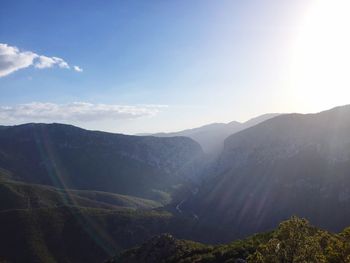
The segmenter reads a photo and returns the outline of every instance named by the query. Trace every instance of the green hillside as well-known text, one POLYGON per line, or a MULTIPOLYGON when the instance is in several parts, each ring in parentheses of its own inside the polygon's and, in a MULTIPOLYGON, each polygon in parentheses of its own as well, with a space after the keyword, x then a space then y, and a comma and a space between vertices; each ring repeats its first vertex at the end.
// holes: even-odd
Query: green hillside
POLYGON ((186 238, 195 238, 198 233, 206 233, 193 227, 193 222, 185 218, 175 217, 170 213, 159 209, 153 210, 160 205, 154 201, 127 196, 95 191, 62 190, 53 187, 13 181, 8 179, 7 173, 3 171, 0 175, 0 234, 0 261, 11 262, 89 262, 94 263, 106 260, 118 251, 138 245, 151 237, 168 231, 179 237, 186 238))
POLYGON ((0 204, 0 211, 10 209, 23 209, 46 208, 65 206, 87 207, 113 209, 124 207, 135 209, 152 209, 160 206, 160 204, 155 201, 117 194, 94 191, 90 191, 64 190, 48 186, 31 184, 20 182, 0 179, 0 198, 2 201, 0 204))

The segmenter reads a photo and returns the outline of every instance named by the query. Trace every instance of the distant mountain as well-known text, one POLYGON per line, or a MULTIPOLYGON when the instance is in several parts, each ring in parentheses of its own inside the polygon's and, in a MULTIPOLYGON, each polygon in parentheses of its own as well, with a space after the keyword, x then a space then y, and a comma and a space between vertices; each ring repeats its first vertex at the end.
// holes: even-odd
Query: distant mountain
POLYGON ((182 204, 182 210, 189 209, 191 213, 195 213, 202 223, 211 223, 224 228, 230 228, 234 237, 243 236, 272 228, 292 215, 305 217, 318 226, 331 230, 338 231, 350 224, 350 105, 314 114, 289 114, 278 116, 235 134, 226 139, 224 150, 220 158, 214 174, 204 182, 195 196, 182 204))
POLYGON ((101 191, 138 196, 163 201, 167 200, 167 194, 173 186, 194 178, 201 173, 203 153, 198 143, 186 137, 164 138, 132 136, 85 130, 70 125, 54 124, 27 124, 18 126, 4 127, 0 130, 0 167, 14 174, 14 179, 32 183, 51 185, 61 188, 66 188, 101 191))
POLYGON ((158 137, 166 137, 183 136, 188 137, 198 142, 206 153, 214 155, 217 155, 222 152, 224 140, 229 136, 237 132, 255 125, 268 119, 278 116, 279 114, 272 113, 270 114, 265 114, 242 123, 234 121, 229 123, 216 123, 210 124, 196 128, 184 130, 183 131, 168 133, 157 133, 151 135, 158 137))

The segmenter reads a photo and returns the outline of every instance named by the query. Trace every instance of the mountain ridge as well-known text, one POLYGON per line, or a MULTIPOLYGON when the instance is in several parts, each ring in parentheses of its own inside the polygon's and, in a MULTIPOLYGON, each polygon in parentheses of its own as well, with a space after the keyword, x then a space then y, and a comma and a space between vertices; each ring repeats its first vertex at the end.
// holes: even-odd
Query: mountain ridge
POLYGON ((231 237, 241 237, 250 234, 270 229, 279 222, 293 215, 297 215, 309 219, 313 224, 330 230, 337 231, 346 226, 350 220, 350 180, 348 173, 350 166, 350 106, 346 105, 329 110, 314 114, 285 114, 271 119, 232 135, 226 139, 224 150, 220 156, 211 176, 204 181, 197 194, 182 205, 182 209, 197 214, 201 222, 210 223, 224 227, 235 224, 236 230, 231 237))
POLYGON ((213 123, 190 129, 183 130, 178 132, 147 134, 149 135, 159 137, 164 137, 183 136, 188 137, 194 140, 199 143, 204 151, 205 152, 211 155, 216 156, 220 153, 223 148, 224 140, 231 135, 235 133, 255 125, 259 123, 275 117, 282 114, 276 113, 268 113, 256 117, 249 120, 245 122, 232 121, 228 123, 213 123))
POLYGON ((108 133, 97 131, 89 131, 71 125, 59 124, 25 124, 17 126, 10 126, 0 130, 0 167, 14 173, 17 179, 29 182, 52 185, 62 188, 67 188, 105 191, 137 196, 153 199, 152 195, 157 195, 156 191, 168 191, 173 185, 181 183, 187 180, 194 180, 200 173, 201 161, 204 155, 199 144, 187 137, 163 138, 134 136, 108 133))

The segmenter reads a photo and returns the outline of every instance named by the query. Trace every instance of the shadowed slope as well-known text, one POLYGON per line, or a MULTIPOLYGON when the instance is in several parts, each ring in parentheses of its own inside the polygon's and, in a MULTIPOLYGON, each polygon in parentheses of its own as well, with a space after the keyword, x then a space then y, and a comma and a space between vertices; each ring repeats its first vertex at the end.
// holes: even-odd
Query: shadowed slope
POLYGON ((57 124, 28 124, 0 129, 0 166, 16 175, 14 178, 28 182, 52 185, 61 188, 69 188, 104 191, 150 198, 158 200, 162 198, 158 193, 162 191, 169 191, 172 186, 194 178, 199 175, 201 168, 201 159, 203 155, 199 145, 195 142, 188 138, 162 138, 131 136, 84 130, 73 126, 57 124))
POLYGON ((308 218, 314 224, 337 232, 350 223, 350 179, 349 175, 350 165, 350 105, 315 114, 290 114, 279 116, 233 135, 226 140, 225 147, 214 175, 205 182, 196 196, 183 205, 183 209, 187 209, 197 214, 202 222, 216 224, 223 227, 235 226, 230 230, 233 236, 241 236, 273 228, 281 221, 294 214, 308 218))

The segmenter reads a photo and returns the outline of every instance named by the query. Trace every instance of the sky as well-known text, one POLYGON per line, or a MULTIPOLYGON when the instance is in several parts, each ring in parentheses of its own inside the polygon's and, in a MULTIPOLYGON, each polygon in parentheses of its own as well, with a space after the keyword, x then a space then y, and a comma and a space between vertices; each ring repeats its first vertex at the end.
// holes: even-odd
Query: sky
POLYGON ((346 0, 267 0, 223 1, 199 0, 155 1, 39 0, 2 0, 0 11, 0 124, 9 125, 31 122, 56 122, 67 123, 90 129, 133 134, 137 133, 175 131, 215 122, 243 121, 265 113, 315 112, 350 103, 350 31, 350 3, 346 0))

